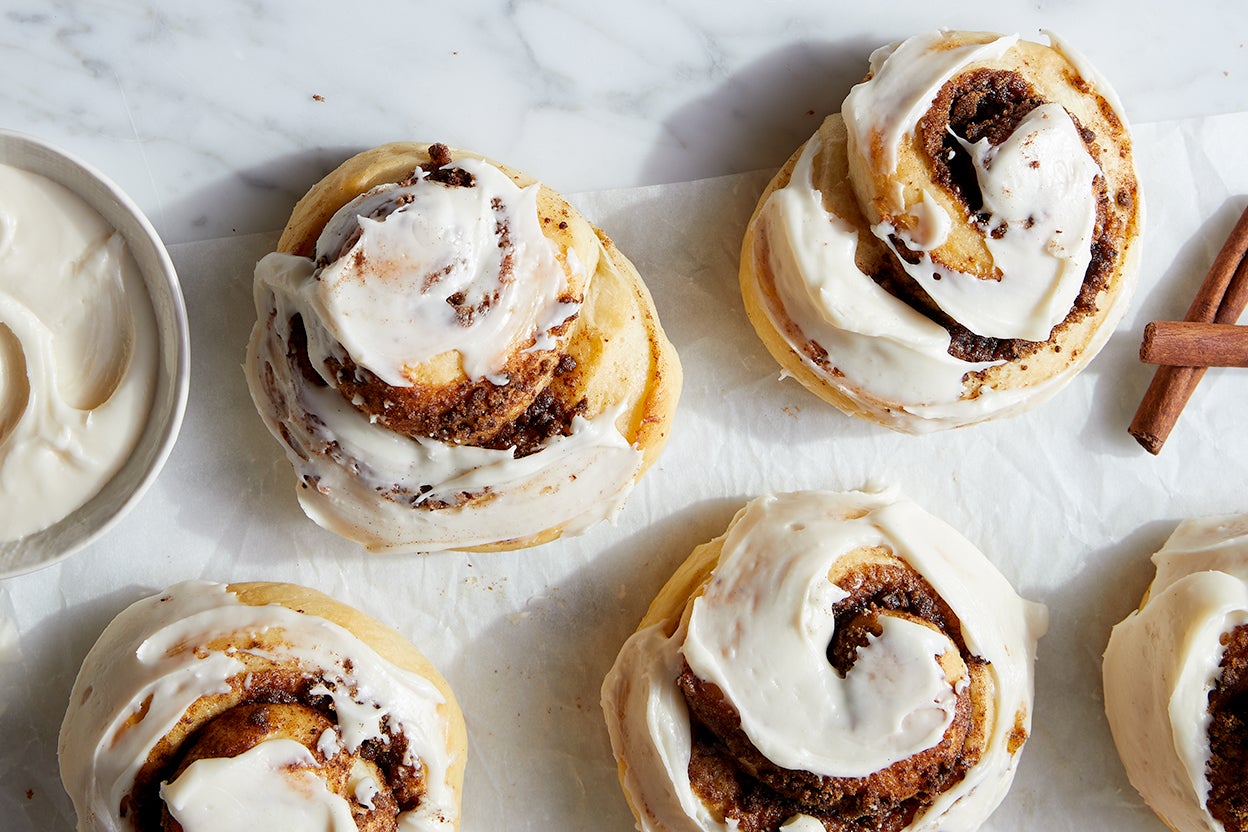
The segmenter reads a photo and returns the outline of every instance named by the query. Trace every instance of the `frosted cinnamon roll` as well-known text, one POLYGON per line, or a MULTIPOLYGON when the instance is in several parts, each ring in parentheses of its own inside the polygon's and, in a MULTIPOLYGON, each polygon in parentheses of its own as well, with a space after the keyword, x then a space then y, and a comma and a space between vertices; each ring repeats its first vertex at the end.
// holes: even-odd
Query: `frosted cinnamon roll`
POLYGON ((960 535, 896 493, 808 492, 761 497, 740 510, 724 535, 697 548, 660 591, 603 683, 602 703, 624 792, 642 832, 694 830, 945 830, 975 830, 1004 798, 1031 725, 1034 648, 1048 621, 1043 607, 1021 599, 987 559, 960 535))
POLYGON ((74 686, 58 742, 61 777, 77 811, 79 832, 201 832, 224 829, 452 832, 457 829, 466 744, 464 722, 448 685, 418 650, 392 629, 316 591, 283 583, 222 584, 183 583, 131 605, 114 619, 86 657, 74 686))
POLYGON ((739 275, 747 313, 770 352, 800 383, 846 412, 904 432, 919 433, 965 425, 1027 409, 1058 391, 1100 350, 1125 310, 1136 271, 1143 212, 1127 123, 1112 88, 1077 53, 1056 40, 1049 46, 993 34, 943 31, 916 36, 872 53, 869 75, 782 168, 764 192, 745 234, 739 275))
POLYGON ((1188 520, 1181 523, 1153 560, 1157 572, 1138 609, 1113 628, 1103 660, 1105 708, 1116 747, 1130 781, 1152 810, 1175 832, 1242 832, 1248 829, 1248 791, 1243 762, 1248 751, 1248 555, 1248 514, 1188 520))
POLYGON ((297 205, 274 253, 259 261, 255 278, 256 321, 245 367, 255 405, 296 470, 300 502, 308 515, 327 528, 377 551, 512 548, 544 542, 613 515, 666 441, 681 381, 680 365, 659 324, 650 296, 634 268, 608 239, 555 193, 526 176, 476 155, 432 144, 385 144, 350 159, 312 188, 297 205))

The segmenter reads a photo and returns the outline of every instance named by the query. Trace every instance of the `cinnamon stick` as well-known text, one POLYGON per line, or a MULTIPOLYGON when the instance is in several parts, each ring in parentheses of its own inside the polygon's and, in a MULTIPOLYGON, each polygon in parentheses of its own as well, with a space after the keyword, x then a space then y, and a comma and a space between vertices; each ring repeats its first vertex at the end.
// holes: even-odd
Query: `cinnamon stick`
MULTIPOLYGON (((1210 268, 1184 319, 1190 322, 1232 323, 1238 319, 1248 298, 1248 269, 1244 265, 1244 257, 1248 250, 1248 208, 1245 208, 1210 268)), ((1159 366, 1129 427, 1129 432, 1149 453, 1158 454, 1192 393, 1205 372, 1205 366, 1159 366)))
POLYGON ((1225 323, 1155 321, 1146 325, 1140 350, 1140 360, 1145 363, 1175 366, 1248 367, 1248 327, 1225 323))

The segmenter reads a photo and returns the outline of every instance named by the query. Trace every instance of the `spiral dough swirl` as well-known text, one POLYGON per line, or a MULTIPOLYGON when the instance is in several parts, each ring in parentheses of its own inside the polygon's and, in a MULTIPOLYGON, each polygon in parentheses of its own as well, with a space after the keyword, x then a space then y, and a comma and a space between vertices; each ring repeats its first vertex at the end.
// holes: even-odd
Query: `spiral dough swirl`
POLYGON ((624 646, 603 687, 603 706, 626 795, 643 830, 808 829, 975 830, 1004 796, 1030 725, 1034 647, 1047 621, 1043 608, 1019 598, 1000 573, 964 539, 896 493, 807 492, 760 497, 740 511, 723 537, 698 548, 661 591, 637 630, 624 646))
POLYGON ((1052 46, 989 33, 941 31, 919 35, 872 53, 869 75, 784 166, 763 194, 745 235, 741 263, 741 287, 749 316, 772 355, 815 393, 847 412, 907 433, 961 426, 1021 411, 1056 393, 1099 351, 1123 313, 1134 282, 1143 212, 1127 126, 1113 90, 1080 55, 1053 37, 1052 46))
POLYGON ((189 581, 137 602, 115 617, 88 654, 77 678, 59 735, 61 777, 78 813, 78 832, 207 832, 243 828, 322 828, 340 832, 455 832, 467 745, 462 715, 446 682, 411 644, 372 619, 313 590, 286 584, 218 584, 189 581))

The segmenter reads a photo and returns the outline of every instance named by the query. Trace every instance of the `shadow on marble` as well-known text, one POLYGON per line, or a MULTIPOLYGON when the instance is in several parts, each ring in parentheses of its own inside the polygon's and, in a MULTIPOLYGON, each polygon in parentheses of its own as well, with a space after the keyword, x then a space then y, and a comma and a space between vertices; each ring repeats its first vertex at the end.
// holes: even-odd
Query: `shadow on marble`
POLYGON ((663 120, 662 140, 651 151, 641 169, 642 180, 654 182, 679 182, 706 174, 686 170, 682 163, 693 149, 704 158, 717 160, 720 173, 738 173, 779 166, 815 131, 825 116, 838 111, 850 88, 867 74, 869 53, 882 44, 860 37, 834 41, 797 41, 781 47, 727 75, 713 92, 688 102, 663 120))
MULTIPOLYGON (((264 165, 241 170, 188 193, 165 206, 160 226, 194 228, 195 239, 201 240, 237 236, 254 232, 279 231, 284 227, 295 204, 311 186, 349 157, 367 148, 357 147, 327 147, 312 149, 275 158, 264 165)), ((165 239, 166 245, 188 240, 165 239)))
POLYGON ((1071 573, 1066 580, 1037 599, 1047 604, 1049 612, 1049 630, 1039 643, 1036 682, 1036 714, 1028 756, 1034 760, 1077 756, 1080 762, 1067 766, 1046 766, 1042 775, 1033 767, 1020 768, 1020 783, 1041 782, 1050 793, 1066 795, 1085 812, 1091 812, 1095 801, 1106 802, 1098 811, 1111 812, 1122 824, 1106 828, 1137 828, 1129 823, 1142 805, 1131 799, 1107 801, 1106 796, 1133 794, 1116 754, 1105 716, 1101 677, 1101 660, 1111 629, 1134 610, 1155 573, 1148 557, 1159 549, 1174 528, 1176 520, 1159 520, 1143 524, 1116 541, 1087 553, 1081 569, 1071 573), (1078 714, 1079 718, 1053 719, 1055 713, 1078 714))
POLYGON ((7 788, 0 793, 0 817, 4 817, 4 829, 24 818, 31 829, 56 830, 73 828, 74 809, 60 782, 57 749, 60 726, 81 661, 112 618, 131 603, 151 593, 148 589, 130 584, 92 599, 52 611, 22 636, 23 675, 4 679, 8 707, 0 717, 0 727, 11 755, 24 761, 21 770, 2 771, 7 788))
MULTIPOLYGON (((632 819, 620 787, 599 699, 602 682, 622 645, 642 617, 655 594, 694 547, 722 533, 746 497, 700 500, 643 527, 588 557, 582 565, 544 593, 530 597, 517 614, 499 616, 443 667, 468 721, 469 739, 468 772, 465 780, 464 829, 507 829, 517 832, 553 829, 631 829, 632 819), (508 692, 501 703, 499 691, 508 692)), ((455 621, 453 610, 447 628, 462 631, 468 625, 455 621)))

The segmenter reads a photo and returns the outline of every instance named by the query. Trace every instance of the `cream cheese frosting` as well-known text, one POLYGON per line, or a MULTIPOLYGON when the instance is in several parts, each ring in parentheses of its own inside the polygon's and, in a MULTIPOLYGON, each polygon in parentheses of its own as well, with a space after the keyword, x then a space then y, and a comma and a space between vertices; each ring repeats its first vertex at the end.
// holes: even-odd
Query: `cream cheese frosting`
POLYGON ((447 187, 418 174, 411 183, 378 186, 347 204, 328 222, 316 246, 316 260, 278 253, 265 256, 255 270, 255 299, 259 321, 251 337, 246 370, 254 401, 273 434, 281 438, 302 485, 297 491, 304 511, 323 526, 378 551, 430 551, 477 546, 534 535, 554 526, 572 534, 615 514, 623 504, 642 465, 642 452, 626 440, 617 426, 623 406, 572 418, 570 433, 547 438, 536 452, 517 458, 512 449, 492 449, 394 433, 339 393, 325 362, 350 360, 394 387, 409 387, 411 368, 449 351, 457 352, 467 377, 505 386, 509 380, 501 368, 509 351, 547 349, 558 345, 565 324, 579 313, 579 300, 570 295, 564 267, 584 277, 584 266, 571 249, 561 263, 557 247, 542 234, 535 207, 537 185, 522 189, 488 161, 461 158, 452 164, 474 176, 473 187, 447 187), (321 375, 325 385, 309 384, 289 367, 286 351, 296 317, 306 329, 309 363, 321 375))
MULTIPOLYGON (((740 714, 742 728, 759 751, 776 765, 826 776, 863 777, 938 742, 952 715, 952 699, 961 687, 937 662, 943 654, 959 652, 947 635, 904 618, 881 615, 882 633, 858 650, 858 661, 841 679, 825 657, 834 624, 829 607, 847 593, 827 577, 841 557, 862 547, 887 546, 924 577, 961 618, 967 649, 991 663, 995 712, 983 757, 960 782, 938 797, 907 830, 975 830, 1005 796, 1017 759, 1009 733, 1030 723, 1035 643, 1047 625, 1044 608, 1020 598, 996 569, 961 536, 892 490, 880 493, 801 493, 766 496, 751 502, 734 518, 704 592, 693 599, 670 638, 666 621, 641 629, 626 642, 603 686, 602 702, 623 785, 643 830, 728 830, 736 823, 715 815, 693 791, 688 770, 691 757, 690 714, 676 683, 683 662, 698 676, 716 685, 740 714)), ((811 828, 812 817, 791 817, 786 828, 811 828)))
POLYGON ((0 540, 15 540, 54 524, 90 500, 125 463, 145 427, 156 384, 157 329, 151 304, 139 269, 120 234, 78 196, 44 176, 0 164, 0 540))
MULTIPOLYGON (((904 403, 904 409, 939 422, 941 406, 961 399, 964 375, 1001 362, 966 362, 949 355, 950 337, 948 331, 881 287, 855 265, 859 233, 849 222, 826 209, 813 179, 814 161, 824 147, 818 133, 805 144, 788 184, 770 194, 759 216, 770 239, 770 265, 775 278, 776 291, 784 311, 808 337, 824 348, 842 373, 867 387, 875 395, 904 403)), ((968 406, 988 411, 1010 405, 1017 394, 986 391, 968 406)))
POLYGON ((932 48, 942 38, 942 32, 934 31, 875 49, 869 59, 871 78, 853 88, 843 103, 842 110, 851 139, 851 148, 869 149, 876 164, 887 172, 896 166, 899 148, 905 136, 911 132, 941 87, 966 67, 976 62, 1001 58, 1018 40, 1017 36, 1003 36, 986 43, 975 43, 937 49, 932 48))
POLYGON ((1219 678, 1224 649, 1222 637, 1248 621, 1248 514, 1184 520, 1152 559, 1157 571, 1142 606, 1113 628, 1104 656, 1103 673, 1106 712, 1118 752, 1131 782, 1148 804, 1171 828, 1183 832, 1222 832, 1223 826, 1208 810, 1211 712, 1209 695, 1219 678))
POLYGON ((872 230, 894 253, 905 270, 946 313, 975 333, 986 336, 1046 341, 1053 327, 1065 320, 1078 295, 1091 258, 1091 246, 1096 219, 1096 195, 1092 186, 1101 169, 1087 153, 1072 119, 1060 104, 1044 104, 1030 112, 1006 141, 994 146, 985 138, 973 144, 957 138, 972 160, 983 201, 985 242, 1001 278, 988 280, 936 264, 927 251, 943 243, 950 221, 944 213, 925 209, 914 229, 901 233, 888 221, 875 226, 872 230), (907 242, 917 233, 923 242, 906 246, 907 250, 923 252, 916 258, 902 256, 893 240, 894 235, 907 242))
MULTIPOLYGON (((399 828, 413 832, 453 830, 457 803, 448 779, 451 762, 446 725, 438 710, 445 697, 428 679, 393 665, 343 627, 322 618, 277 605, 255 606, 243 604, 221 584, 186 582, 131 605, 109 625, 83 663, 62 727, 58 752, 63 782, 76 807, 80 832, 129 829, 118 813, 139 771, 158 742, 202 696, 223 693, 252 684, 239 657, 243 652, 278 664, 293 664, 302 672, 322 680, 322 693, 332 699, 343 746, 353 753, 367 739, 383 739, 382 721, 407 738, 406 765, 423 767, 425 792, 418 808, 399 814, 399 828), (234 636, 234 648, 209 650, 209 643, 234 636), (279 639, 248 640, 249 634, 281 633, 279 639)), ((177 807, 189 793, 212 794, 243 778, 256 785, 284 776, 291 748, 264 742, 249 758, 197 768, 198 761, 165 789, 175 812, 192 812, 177 807)), ((300 828, 291 822, 310 807, 293 799, 267 805, 278 821, 272 828, 300 828)), ((332 813, 334 802, 326 798, 321 807, 332 813)), ((337 740, 317 746, 337 747, 337 740)), ((297 764, 307 770, 305 758, 297 764)))
POLYGON ((500 373, 509 350, 528 345, 549 348, 549 331, 577 313, 580 304, 560 299, 567 283, 555 244, 542 234, 537 213, 537 185, 521 188, 494 166, 479 159, 461 159, 454 166, 474 176, 473 187, 452 187, 430 181, 426 172, 419 169, 411 183, 379 185, 344 206, 329 220, 316 246, 315 260, 326 264, 298 286, 299 304, 315 314, 310 319, 324 329, 324 337, 308 336, 318 359, 345 350, 355 361, 393 387, 410 386, 406 370, 448 351, 458 351, 466 375, 473 380, 489 377, 504 385, 508 379, 500 373))
POLYGON ((889 615, 880 616, 881 632, 860 649, 852 672, 841 676, 825 658, 836 624, 832 606, 850 594, 826 578, 840 554, 859 545, 877 545, 868 528, 826 521, 826 515, 807 520, 813 505, 793 500, 773 503, 768 519, 748 511, 738 522, 709 584, 693 605, 680 653, 699 678, 714 683, 737 709, 745 733, 764 756, 781 767, 831 776, 863 776, 938 743, 952 720, 956 693, 936 659, 957 649, 946 636, 925 625, 889 615), (786 557, 778 558, 773 552, 779 530, 787 530, 786 557), (747 615, 750 626, 739 623, 747 615))
POLYGON ((324 830, 328 832, 359 832, 347 801, 332 792, 315 772, 316 762, 309 750, 296 740, 276 739, 263 742, 235 757, 198 759, 173 781, 162 786, 160 793, 173 817, 185 832, 231 832, 242 829, 324 830))
MULTIPOLYGON (((935 262, 927 252, 940 242, 927 241, 909 250, 921 252, 919 257, 898 257, 901 265, 948 315, 980 336, 1044 341, 1070 311, 1090 262, 1097 196, 1091 184, 1102 171, 1084 146, 1070 115, 1060 104, 1044 104, 1029 113, 1005 142, 995 146, 984 139, 974 145, 958 138, 970 156, 984 201, 982 220, 997 276, 966 274, 935 262)), ((901 146, 945 83, 977 63, 1000 58, 1019 41, 1016 35, 949 48, 941 31, 910 38, 883 55, 873 55, 874 76, 851 90, 843 105, 850 154, 862 154, 872 175, 889 176, 895 171, 901 146)), ((900 193, 880 192, 866 184, 867 176, 852 179, 861 200, 878 201, 885 216, 908 213, 900 193)), ((871 228, 896 253, 897 225, 886 220, 871 228)), ((915 218, 921 228, 930 212, 915 218)), ((919 236, 939 234, 926 228, 919 236)))

